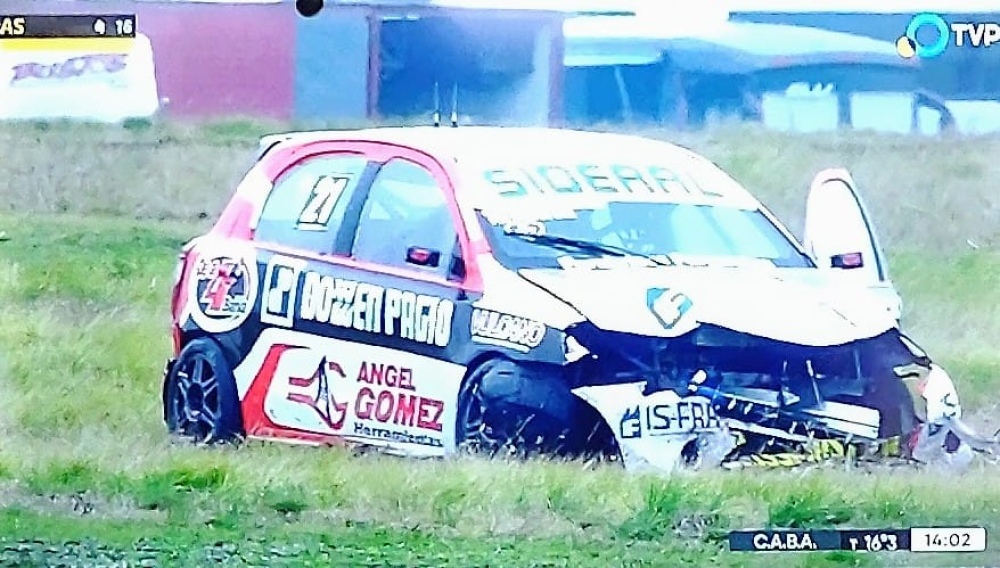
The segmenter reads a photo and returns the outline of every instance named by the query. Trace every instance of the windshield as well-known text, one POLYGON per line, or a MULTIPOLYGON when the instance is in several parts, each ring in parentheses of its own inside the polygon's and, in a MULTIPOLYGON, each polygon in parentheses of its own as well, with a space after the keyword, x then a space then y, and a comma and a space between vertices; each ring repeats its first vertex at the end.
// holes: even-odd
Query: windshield
POLYGON ((683 174, 660 166, 584 165, 572 167, 542 165, 526 168, 488 170, 480 174, 485 182, 483 189, 491 194, 479 209, 482 224, 497 255, 518 266, 558 265, 557 258, 568 256, 609 256, 595 248, 578 247, 577 251, 537 239, 524 238, 525 234, 544 235, 610 247, 649 257, 664 257, 671 262, 686 263, 716 260, 733 261, 768 261, 778 267, 812 267, 812 263, 762 211, 756 201, 730 178, 706 176, 697 179, 688 171, 683 174), (628 171, 630 178, 614 177, 616 172, 628 171), (722 184, 708 185, 721 180, 722 184))

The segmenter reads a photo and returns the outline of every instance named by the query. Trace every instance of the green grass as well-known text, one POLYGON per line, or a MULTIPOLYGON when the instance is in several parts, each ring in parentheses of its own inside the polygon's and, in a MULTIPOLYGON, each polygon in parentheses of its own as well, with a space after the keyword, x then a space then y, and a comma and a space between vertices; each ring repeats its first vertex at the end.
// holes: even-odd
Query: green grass
MULTIPOLYGON (((616 467, 554 462, 419 461, 255 442, 240 448, 207 450, 171 445, 164 432, 158 402, 162 364, 169 351, 167 303, 178 246, 205 228, 223 204, 265 125, 247 122, 206 127, 153 125, 146 129, 93 128, 65 125, 0 130, 4 187, 0 194, 0 262, 0 536, 0 565, 46 565, 68 557, 92 565, 155 557, 159 565, 202 566, 214 558, 259 565, 559 566, 722 565, 842 566, 983 564, 1000 562, 1000 548, 970 556, 822 553, 775 556, 728 553, 724 532, 747 527, 893 527, 964 524, 1000 527, 1000 474, 984 463, 965 473, 881 469, 874 473, 837 470, 719 472, 665 479, 627 474, 616 467)), ((998 140, 904 141, 872 135, 790 137, 740 128, 677 136, 728 168, 793 225, 813 170, 843 164, 857 173, 888 245, 894 277, 905 299, 904 321, 911 335, 952 372, 963 401, 980 424, 998 425, 995 393, 1000 383, 1000 279, 1000 257, 994 248, 1000 196, 991 186, 998 140)))
MULTIPOLYGON (((0 522, 14 527, 11 538, 34 539, 36 535, 57 532, 72 543, 57 548, 62 555, 76 561, 80 559, 139 563, 146 559, 155 559, 160 566, 190 567, 225 562, 264 566, 426 566, 466 568, 472 566, 510 566, 604 568, 619 566, 701 566, 716 562, 723 566, 766 566, 775 560, 765 555, 742 555, 723 558, 719 546, 710 552, 697 551, 683 545, 650 541, 601 543, 586 538, 568 537, 556 539, 525 536, 498 536, 483 538, 438 535, 413 527, 387 528, 364 523, 341 523, 324 527, 303 528, 288 524, 239 530, 197 527, 173 526, 164 529, 157 525, 47 517, 21 509, 9 509, 0 516, 0 522), (92 538, 95 529, 103 536, 99 542, 92 538)), ((782 566, 871 566, 871 559, 858 554, 832 552, 800 558, 783 558, 782 566)), ((53 552, 45 556, 46 542, 4 547, 0 539, 0 563, 27 565, 33 555, 54 558, 53 552)))

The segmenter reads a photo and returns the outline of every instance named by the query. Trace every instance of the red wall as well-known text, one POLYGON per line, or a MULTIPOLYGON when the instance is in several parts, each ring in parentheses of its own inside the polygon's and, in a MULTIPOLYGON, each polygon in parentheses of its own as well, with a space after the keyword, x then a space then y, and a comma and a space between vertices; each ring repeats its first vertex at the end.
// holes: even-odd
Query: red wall
POLYGON ((288 119, 292 117, 294 97, 295 3, 231 5, 165 2, 23 0, 0 0, 5 13, 43 14, 134 13, 137 17, 137 29, 151 39, 160 97, 170 99, 164 114, 179 117, 200 117, 224 115, 248 115, 288 119))
POLYGON ((224 114, 248 114, 290 119, 293 107, 295 13, 293 4, 231 6, 206 4, 146 4, 137 9, 138 28, 151 38, 161 96, 170 98, 167 113, 186 116, 198 116, 224 114))

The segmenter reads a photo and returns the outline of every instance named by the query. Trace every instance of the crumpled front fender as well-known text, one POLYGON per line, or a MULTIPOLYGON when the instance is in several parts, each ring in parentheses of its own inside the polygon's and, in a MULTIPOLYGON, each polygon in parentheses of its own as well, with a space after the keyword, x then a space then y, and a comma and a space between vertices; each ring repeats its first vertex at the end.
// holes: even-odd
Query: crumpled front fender
POLYGON ((917 380, 915 389, 911 389, 915 404, 924 422, 917 431, 913 433, 909 441, 909 446, 912 458, 923 463, 934 464, 944 463, 950 465, 965 466, 971 459, 973 451, 996 453, 1000 450, 1000 443, 996 440, 983 437, 962 419, 962 409, 954 383, 949 374, 939 365, 931 362, 928 372, 917 380))

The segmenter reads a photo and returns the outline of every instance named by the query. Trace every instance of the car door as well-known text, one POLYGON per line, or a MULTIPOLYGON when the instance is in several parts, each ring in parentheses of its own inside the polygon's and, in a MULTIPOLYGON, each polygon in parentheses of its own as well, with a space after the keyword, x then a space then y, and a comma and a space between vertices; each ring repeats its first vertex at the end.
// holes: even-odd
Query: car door
POLYGON ((273 172, 272 186, 255 221, 251 222, 252 237, 256 252, 260 293, 252 315, 244 329, 245 355, 234 372, 242 405, 245 430, 249 436, 291 438, 313 441, 325 441, 338 436, 346 424, 346 392, 335 379, 344 374, 336 360, 327 356, 332 347, 327 341, 339 336, 328 328, 302 316, 302 298, 306 274, 326 273, 335 253, 336 238, 343 231, 352 201, 370 182, 379 164, 364 152, 365 147, 342 143, 327 143, 307 150, 273 153, 261 171, 273 172))
POLYGON ((820 171, 814 178, 807 199, 803 239, 804 246, 821 268, 829 269, 839 278, 868 287, 884 299, 885 307, 899 322, 901 309, 901 299, 890 278, 887 260, 881 246, 872 220, 850 173, 844 169, 837 168, 820 171))
POLYGON ((353 411, 353 432, 366 440, 410 453, 426 453, 426 446, 441 449, 452 447, 458 394, 466 368, 457 360, 464 347, 457 342, 468 328, 472 301, 479 293, 465 285, 467 236, 461 222, 449 177, 441 165, 424 154, 401 147, 385 158, 366 191, 353 232, 337 245, 348 253, 355 278, 384 288, 381 332, 367 336, 365 357, 356 363, 358 388, 353 411), (405 380, 390 380, 389 373, 394 367, 405 380))
POLYGON ((397 447, 408 453, 439 455, 453 438, 454 402, 465 367, 451 362, 453 326, 459 314, 470 311, 463 286, 463 255, 447 177, 439 165, 416 152, 371 143, 354 146, 362 153, 329 151, 297 162, 277 181, 268 202, 275 200, 281 205, 264 206, 255 233, 261 272, 260 320, 263 327, 247 369, 265 369, 269 376, 251 382, 269 385, 254 394, 262 409, 261 421, 281 435, 298 432, 397 447))

